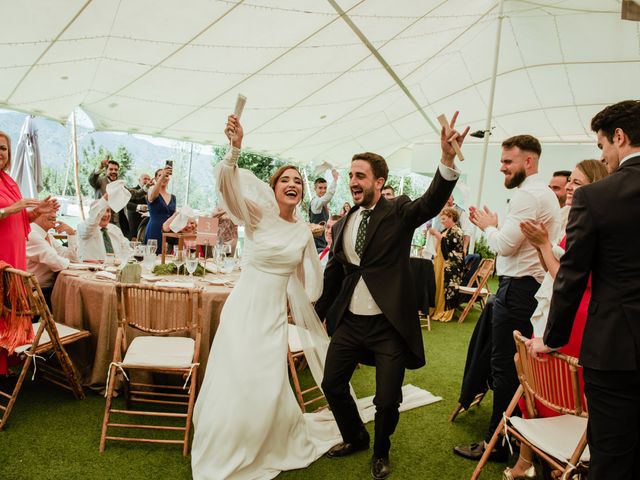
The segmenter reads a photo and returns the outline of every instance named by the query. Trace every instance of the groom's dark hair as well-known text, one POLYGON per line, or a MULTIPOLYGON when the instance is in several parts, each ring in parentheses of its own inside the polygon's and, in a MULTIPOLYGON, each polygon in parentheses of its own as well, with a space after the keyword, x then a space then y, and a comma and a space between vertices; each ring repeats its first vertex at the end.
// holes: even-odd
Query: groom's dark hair
POLYGON ((358 160, 366 161, 371 167, 375 178, 382 178, 386 181, 388 177, 389 170, 384 157, 374 153, 368 152, 356 154, 352 157, 352 162, 358 160))

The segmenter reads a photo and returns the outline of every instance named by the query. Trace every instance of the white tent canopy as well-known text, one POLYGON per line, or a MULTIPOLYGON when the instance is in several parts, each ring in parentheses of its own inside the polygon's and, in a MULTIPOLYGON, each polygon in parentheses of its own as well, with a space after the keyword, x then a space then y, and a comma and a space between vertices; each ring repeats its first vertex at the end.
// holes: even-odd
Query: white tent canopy
MULTIPOLYGON (((249 97, 244 116, 247 146, 301 162, 347 164, 354 152, 367 150, 389 155, 416 142, 438 142, 437 114, 461 110, 460 123, 482 130, 486 122, 498 20, 498 1, 481 0, 246 0, 190 0, 186 3, 167 0, 67 0, 63 2, 29 0, 2 3, 3 26, 0 30, 0 106, 65 121, 78 105, 88 114, 97 129, 133 132, 211 144, 223 144, 222 127, 239 91, 249 97)), ((603 106, 628 98, 637 98, 640 82, 639 23, 620 20, 620 0, 523 0, 505 2, 493 121, 493 142, 518 133, 533 133, 546 144, 593 143, 588 121, 603 106)))

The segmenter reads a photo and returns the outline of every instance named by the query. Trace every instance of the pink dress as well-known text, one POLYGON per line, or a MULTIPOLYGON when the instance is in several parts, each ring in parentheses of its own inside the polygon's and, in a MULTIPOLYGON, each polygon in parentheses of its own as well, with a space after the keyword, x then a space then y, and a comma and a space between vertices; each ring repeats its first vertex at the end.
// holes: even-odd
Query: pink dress
MULTIPOLYGON (((19 213, 0 219, 0 260, 5 262, 18 269, 26 270, 26 243, 28 235, 30 231, 30 225, 27 212, 23 210, 19 213)), ((23 198, 18 186, 12 178, 4 171, 0 171, 0 208, 6 208, 23 198)), ((5 349, 0 346, 0 375, 7 373, 7 353, 5 349)), ((0 323, 4 322, 4 318, 0 318, 0 323)))

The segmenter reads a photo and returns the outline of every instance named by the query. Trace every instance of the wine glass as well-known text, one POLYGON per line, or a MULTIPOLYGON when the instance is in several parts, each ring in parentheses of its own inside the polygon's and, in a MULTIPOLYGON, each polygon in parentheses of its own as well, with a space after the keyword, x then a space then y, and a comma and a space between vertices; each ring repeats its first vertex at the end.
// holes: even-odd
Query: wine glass
POLYGON ((189 279, 193 281, 193 274, 196 270, 198 265, 198 256, 196 252, 188 249, 185 250, 186 256, 185 261, 186 268, 189 274, 189 279))
POLYGON ((148 272, 151 275, 155 266, 156 257, 155 253, 149 245, 144 247, 144 253, 142 265, 148 272))
POLYGON ((178 246, 174 246, 173 251, 173 257, 174 255, 173 263, 176 265, 177 269, 177 274, 180 275, 180 268, 185 262, 186 257, 185 253, 185 249, 178 248, 180 247, 178 246))
POLYGON ((137 243, 133 249, 133 256, 135 260, 141 263, 144 259, 146 248, 144 245, 137 243))
POLYGON ((147 242, 147 246, 149 247, 149 251, 153 254, 155 254, 157 251, 158 243, 157 239, 149 239, 147 242))

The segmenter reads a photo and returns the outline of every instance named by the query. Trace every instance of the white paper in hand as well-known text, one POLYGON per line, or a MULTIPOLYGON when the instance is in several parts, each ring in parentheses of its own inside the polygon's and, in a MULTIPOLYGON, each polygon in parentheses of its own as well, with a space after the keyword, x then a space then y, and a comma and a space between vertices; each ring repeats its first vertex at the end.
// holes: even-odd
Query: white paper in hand
POLYGON ((121 210, 126 206, 129 201, 131 197, 131 193, 126 189, 125 184, 123 180, 118 180, 109 183, 106 187, 106 192, 108 195, 108 204, 112 211, 117 212, 121 210))
POLYGON ((187 226, 190 217, 194 216, 193 210, 189 206, 185 206, 178 209, 178 214, 173 220, 170 225, 170 229, 175 233, 179 232, 187 226))
POLYGON ((234 114, 239 120, 241 116, 247 99, 244 95, 240 94, 238 94, 234 111, 234 114))

